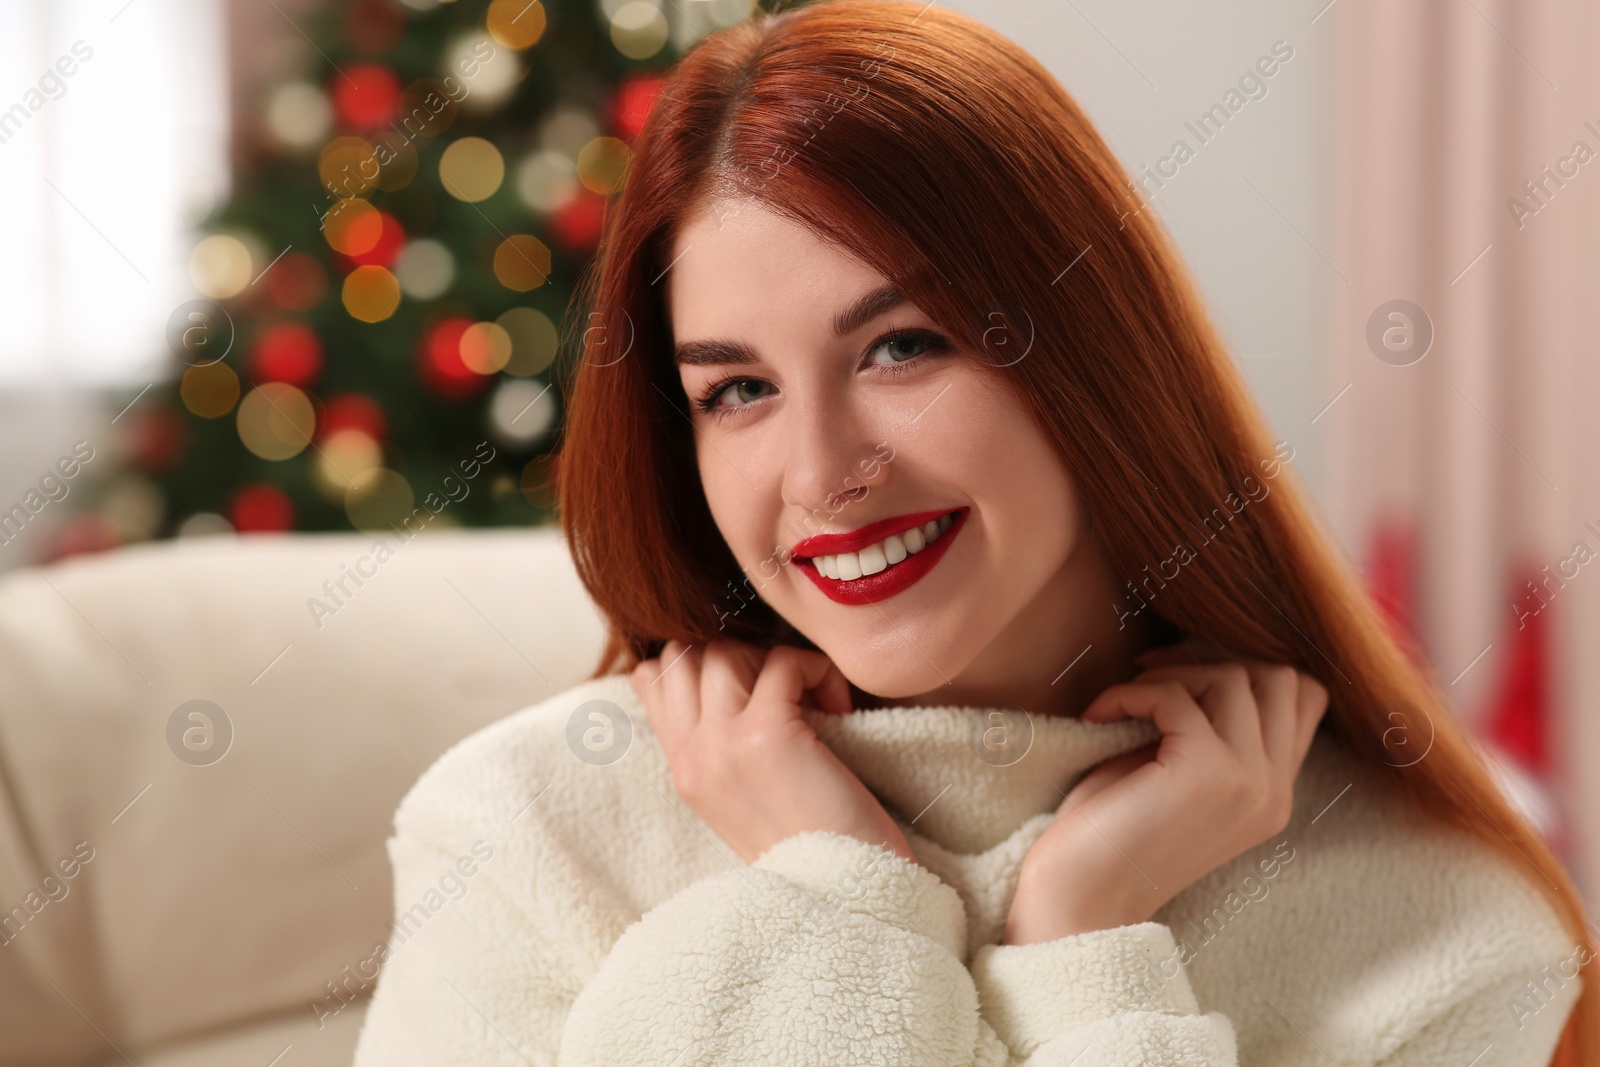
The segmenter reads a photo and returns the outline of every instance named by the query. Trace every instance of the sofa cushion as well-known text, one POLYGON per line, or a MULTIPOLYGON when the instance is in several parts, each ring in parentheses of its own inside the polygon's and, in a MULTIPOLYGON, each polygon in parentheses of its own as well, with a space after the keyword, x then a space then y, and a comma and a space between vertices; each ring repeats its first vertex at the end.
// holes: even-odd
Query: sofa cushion
POLYGON ((451 744, 485 724, 568 687, 591 673, 603 640, 603 625, 576 576, 559 529, 429 530, 379 551, 373 534, 247 535, 147 544, 0 576, 0 908, 0 1064, 82 1061, 116 1046, 130 1052, 279 1011, 313 1013, 331 989, 371 991, 357 973, 388 932, 393 897, 385 845, 396 804, 421 772, 451 744))

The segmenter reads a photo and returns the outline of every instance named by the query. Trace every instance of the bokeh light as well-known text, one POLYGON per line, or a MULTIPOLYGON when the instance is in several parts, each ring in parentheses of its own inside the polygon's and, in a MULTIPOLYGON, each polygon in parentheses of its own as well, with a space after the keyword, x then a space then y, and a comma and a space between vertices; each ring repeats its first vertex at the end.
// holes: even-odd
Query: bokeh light
POLYGON ((400 286, 394 274, 382 266, 364 265, 356 268, 345 279, 342 292, 342 299, 348 313, 354 318, 369 323, 382 321, 390 317, 398 307, 401 296, 400 286))
POLYGON ((191 253, 189 266, 192 283, 203 295, 216 299, 224 299, 237 295, 250 283, 252 272, 252 257, 245 243, 237 237, 226 234, 215 234, 201 240, 191 253))
POLYGON ((455 279, 456 270, 454 256, 442 242, 430 239, 420 239, 409 242, 402 251, 395 264, 394 271, 405 295, 418 300, 432 300, 447 292, 455 279))
POLYGON ((448 193, 457 199, 469 202, 478 202, 486 199, 497 191, 503 182, 505 173, 505 164, 500 152, 491 142, 479 137, 463 137, 450 144, 441 156, 439 167, 441 182, 448 193))
POLYGON ((551 254, 549 249, 535 237, 520 234, 507 237, 497 248, 494 257, 494 271, 497 279, 508 288, 517 291, 527 291, 542 285, 549 277, 551 269, 551 254))
POLYGON ((234 407, 240 395, 241 387, 239 377, 225 362, 218 361, 201 365, 192 366, 185 371, 180 382, 180 397, 189 411, 200 418, 215 419, 227 415, 234 407))
POLYGON ((238 406, 237 425, 239 436, 247 449, 261 458, 275 461, 288 459, 298 454, 310 443, 315 426, 315 412, 309 397, 300 389, 287 383, 265 382, 248 392, 238 406))
POLYGON ((557 327, 549 317, 537 309, 526 307, 514 307, 501 314, 496 321, 512 340, 512 357, 504 369, 507 374, 519 377, 530 377, 540 373, 550 366, 556 355, 559 339, 557 327))

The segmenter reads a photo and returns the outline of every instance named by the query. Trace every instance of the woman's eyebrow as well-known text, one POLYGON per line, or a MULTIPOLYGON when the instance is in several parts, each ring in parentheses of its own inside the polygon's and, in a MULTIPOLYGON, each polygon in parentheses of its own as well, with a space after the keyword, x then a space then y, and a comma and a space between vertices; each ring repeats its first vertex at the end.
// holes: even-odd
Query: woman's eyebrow
MULTIPOLYGON (((834 316, 832 328, 835 337, 844 337, 886 312, 906 303, 906 297, 894 284, 886 284, 867 293, 834 316)), ((678 366, 697 366, 757 363, 760 359, 749 346, 741 342, 714 339, 685 342, 676 346, 674 352, 674 364, 678 366)))

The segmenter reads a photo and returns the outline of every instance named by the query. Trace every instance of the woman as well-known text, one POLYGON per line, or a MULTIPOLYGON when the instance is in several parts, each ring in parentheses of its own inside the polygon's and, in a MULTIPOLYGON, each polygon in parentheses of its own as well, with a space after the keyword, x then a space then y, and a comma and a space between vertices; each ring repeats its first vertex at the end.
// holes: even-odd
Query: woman
POLYGON ((560 470, 562 520, 582 579, 611 626, 608 648, 592 680, 480 732, 440 759, 401 804, 392 843, 399 920, 355 1061, 394 1063, 1097 1065, 1594 1063, 1596 983, 1585 917, 1561 866, 1499 794, 1436 691, 1394 640, 1311 519, 1291 476, 1292 445, 1270 442, 1175 253, 1103 142, 1057 83, 1016 44, 934 4, 834 0, 747 22, 703 41, 682 61, 648 120, 585 293, 581 360, 571 381, 560 470), (429 904, 431 886, 470 845, 482 861, 461 900, 429 904))

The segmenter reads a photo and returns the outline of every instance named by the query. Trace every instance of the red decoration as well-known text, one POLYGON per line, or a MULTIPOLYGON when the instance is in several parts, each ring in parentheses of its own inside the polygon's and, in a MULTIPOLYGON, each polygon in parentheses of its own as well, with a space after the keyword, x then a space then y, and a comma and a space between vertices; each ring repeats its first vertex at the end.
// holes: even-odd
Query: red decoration
POLYGON ((1547 668, 1550 617, 1543 604, 1528 591, 1528 581, 1538 587, 1539 571, 1522 575, 1528 580, 1513 582, 1510 602, 1521 607, 1520 624, 1511 628, 1501 684, 1487 717, 1487 733, 1496 746, 1527 770, 1541 777, 1548 775, 1551 768, 1548 718, 1549 704, 1547 668))
POLYGON ((1416 539, 1414 530, 1404 521, 1392 517, 1379 523, 1371 535, 1367 573, 1368 591, 1383 613, 1394 636, 1415 662, 1422 664, 1422 636, 1416 622, 1416 539))
POLYGON ((342 75, 336 72, 330 81, 329 88, 339 120, 346 125, 362 130, 371 130, 384 125, 397 113, 401 92, 399 80, 388 68, 381 65, 368 63, 349 66, 342 75))
POLYGON ((407 236, 401 224, 392 215, 379 211, 377 217, 379 232, 376 242, 367 250, 358 254, 349 256, 336 252, 332 254, 344 268, 345 273, 360 265, 373 265, 391 268, 405 245, 407 236))
POLYGON ((638 136, 665 83, 665 79, 659 76, 647 75, 628 79, 619 86, 610 102, 611 125, 621 139, 631 140, 638 136))
POLYGON ((404 31, 404 20, 390 0, 355 0, 345 13, 344 32, 346 40, 353 48, 368 54, 380 54, 390 51, 398 42, 404 31))
POLYGON ((550 217, 549 222, 551 232, 558 242, 570 251, 577 253, 591 252, 597 247, 603 228, 607 198, 584 187, 580 193, 550 217))
POLYGON ((268 270, 265 280, 270 296, 283 310, 295 312, 309 310, 320 302, 327 292, 328 282, 326 268, 314 257, 303 253, 290 251, 268 270))
POLYGON ((178 458, 187 442, 188 432, 183 416, 174 408, 164 405, 147 407, 141 412, 136 401, 134 410, 128 414, 127 431, 130 455, 135 465, 146 473, 155 475, 167 471, 178 458))
POLYGON ((280 532, 290 530, 293 524, 293 506, 289 498, 283 491, 272 485, 258 483, 241 488, 232 498, 228 517, 237 532, 280 532))
POLYGON ((303 388, 315 380, 321 369, 323 361, 322 344, 315 332, 302 322, 284 321, 267 328, 257 339, 253 354, 252 373, 256 382, 277 381, 303 388))
POLYGON ((325 437, 343 430, 359 430, 377 441, 383 440, 386 433, 386 416, 378 403, 366 395, 357 393, 345 393, 334 396, 327 401, 323 416, 319 421, 321 436, 325 437))
POLYGON ((463 398, 480 390, 493 376, 479 374, 466 364, 461 355, 461 340, 467 329, 473 325, 473 320, 462 318, 450 318, 441 321, 425 332, 423 344, 419 352, 419 371, 422 379, 433 391, 450 398, 463 398))

